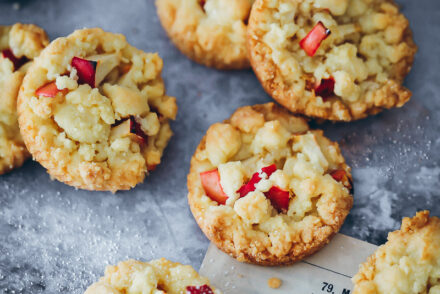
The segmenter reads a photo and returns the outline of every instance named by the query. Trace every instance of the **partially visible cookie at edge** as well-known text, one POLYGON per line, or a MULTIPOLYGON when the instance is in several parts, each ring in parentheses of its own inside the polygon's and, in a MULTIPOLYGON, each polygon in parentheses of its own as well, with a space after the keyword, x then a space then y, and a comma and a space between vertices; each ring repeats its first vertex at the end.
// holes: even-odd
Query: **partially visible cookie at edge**
POLYGON ((201 64, 219 69, 241 69, 250 67, 246 45, 246 39, 247 23, 252 4, 255 0, 156 0, 157 11, 161 22, 168 35, 173 42, 179 49, 183 53, 191 59, 201 64))
POLYGON ((143 262, 135 260, 129 260, 120 262, 115 266, 108 266, 105 271, 105 275, 97 282, 93 284, 86 290, 84 294, 112 294, 135 293, 175 294, 221 294, 220 290, 216 289, 210 284, 208 279, 199 275, 191 266, 169 261, 163 258, 147 262, 143 262))
POLYGON ((337 121, 348 121, 360 119, 377 113, 385 109, 402 106, 411 98, 411 92, 402 85, 404 78, 410 71, 417 48, 414 43, 408 21, 392 0, 309 0, 305 1, 293 0, 257 0, 253 7, 249 21, 248 40, 251 64, 256 74, 266 91, 276 100, 291 111, 313 117, 337 121))
POLYGON ((78 30, 66 37, 55 39, 35 60, 24 79, 19 95, 18 106, 20 129, 27 147, 33 157, 45 167, 50 175, 60 181, 81 189, 110 191, 127 190, 142 182, 146 174, 152 171, 161 161, 162 154, 172 134, 169 122, 176 118, 177 108, 176 99, 167 95, 161 75, 163 60, 156 54, 144 52, 128 44, 123 35, 110 33, 97 28, 78 30))
POLYGON ((387 242, 383 245, 361 265, 358 273, 353 277, 354 289, 354 294, 416 294, 421 293, 432 294, 436 294, 440 293, 440 219, 437 217, 430 217, 429 211, 420 211, 412 218, 407 217, 403 219, 401 229, 393 232, 389 233, 387 242))
POLYGON ((263 265, 282 265, 294 263, 315 252, 327 244, 342 225, 352 206, 352 183, 350 171, 340 151, 338 144, 326 139, 321 130, 310 130, 306 120, 293 115, 273 103, 260 105, 241 107, 225 122, 212 125, 200 143, 192 158, 190 172, 188 176, 188 199, 194 218, 207 237, 219 248, 240 261, 263 265))
POLYGON ((26 148, 22 138, 20 134, 16 107, 18 94, 24 75, 32 62, 49 43, 49 39, 43 29, 35 25, 17 23, 10 26, 0 26, 0 175, 22 165, 30 155, 26 148))

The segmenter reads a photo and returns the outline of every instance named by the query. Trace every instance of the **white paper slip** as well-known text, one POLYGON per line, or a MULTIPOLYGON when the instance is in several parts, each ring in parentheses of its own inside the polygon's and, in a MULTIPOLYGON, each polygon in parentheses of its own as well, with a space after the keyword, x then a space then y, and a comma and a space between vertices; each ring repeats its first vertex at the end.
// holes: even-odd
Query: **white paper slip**
POLYGON ((377 246, 338 233, 327 246, 312 256, 291 266, 281 267, 266 267, 241 263, 218 249, 211 242, 199 272, 210 279, 212 283, 226 294, 261 294, 265 293, 292 294, 352 294, 352 288, 351 277, 357 273, 360 264, 365 262, 366 258, 376 250, 377 246), (282 286, 276 290, 268 287, 268 280, 274 277, 282 280, 282 286))

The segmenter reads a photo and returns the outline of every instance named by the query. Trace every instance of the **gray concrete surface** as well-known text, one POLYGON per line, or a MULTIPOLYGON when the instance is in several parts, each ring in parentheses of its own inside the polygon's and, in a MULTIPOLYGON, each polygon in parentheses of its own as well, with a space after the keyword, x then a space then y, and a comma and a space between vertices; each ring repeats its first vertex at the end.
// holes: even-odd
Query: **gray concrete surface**
MULTIPOLYGON (((172 126, 175 132, 161 164, 145 182, 131 191, 116 194, 80 191, 50 179, 43 168, 36 162, 29 162, 22 168, 0 177, 0 293, 82 293, 87 286, 102 274, 105 266, 127 258, 150 259, 164 257, 199 267, 209 243, 192 218, 186 199, 186 178, 192 153, 210 124, 225 119, 239 106, 270 101, 251 71, 225 72, 209 69, 191 62, 178 52, 170 42, 159 24, 155 11, 153 0, 39 0, 21 1, 19 10, 13 9, 13 2, 0 0, 0 24, 10 24, 18 21, 38 24, 46 29, 51 38, 67 35, 77 28, 98 26, 110 31, 124 33, 132 44, 144 50, 158 52, 165 61, 163 74, 169 94, 178 97, 179 114, 172 126)), ((345 234, 377 244, 384 243, 388 231, 397 229, 403 216, 412 216, 417 210, 430 209, 434 215, 440 216, 439 198, 440 194, 440 95, 440 2, 436 0, 400 0, 403 11, 409 18, 419 50, 413 69, 405 83, 414 93, 412 100, 401 109, 394 109, 358 122, 320 125, 329 137, 340 142, 344 154, 353 168, 355 187, 354 207, 342 229, 345 234)))

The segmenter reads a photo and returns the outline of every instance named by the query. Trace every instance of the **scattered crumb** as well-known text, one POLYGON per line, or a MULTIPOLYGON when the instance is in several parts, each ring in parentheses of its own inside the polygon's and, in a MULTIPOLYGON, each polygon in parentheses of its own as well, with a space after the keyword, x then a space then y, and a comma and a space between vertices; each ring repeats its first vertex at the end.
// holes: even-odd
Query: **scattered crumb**
POLYGON ((278 288, 282 285, 282 281, 279 278, 273 277, 269 279, 268 282, 267 281, 269 287, 273 289, 277 289, 278 288))

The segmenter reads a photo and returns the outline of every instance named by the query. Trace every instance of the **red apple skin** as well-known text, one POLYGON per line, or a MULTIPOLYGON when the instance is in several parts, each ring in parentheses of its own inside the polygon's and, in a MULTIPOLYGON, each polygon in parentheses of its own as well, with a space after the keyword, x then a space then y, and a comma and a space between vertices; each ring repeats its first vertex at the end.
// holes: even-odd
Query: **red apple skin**
POLYGON ((224 192, 221 186, 220 180, 220 176, 218 170, 219 169, 215 169, 213 170, 212 170, 200 173, 200 176, 202 184, 207 196, 213 200, 220 204, 225 205, 228 198, 228 197, 224 192))
MULTIPOLYGON (((266 197, 270 200, 273 206, 280 212, 287 212, 289 203, 290 196, 289 192, 281 189, 279 187, 273 186, 270 190, 264 193, 266 197)), ((262 180, 258 172, 255 172, 251 178, 248 183, 245 184, 237 191, 240 195, 240 197, 244 197, 250 192, 255 191, 255 185, 262 180)), ((276 164, 271 165, 263 168, 260 170, 265 173, 269 178, 277 169, 276 164)))
POLYGON ((334 179, 337 181, 341 182, 344 178, 345 176, 346 178, 346 173, 345 171, 341 169, 342 170, 336 170, 331 172, 330 174, 333 178, 334 179))
POLYGON ((118 136, 124 137, 128 137, 142 146, 146 145, 148 141, 148 137, 142 130, 140 125, 136 120, 134 116, 131 116, 128 118, 117 121, 112 127, 114 128, 112 130, 116 132, 115 135, 118 136))
POLYGON ((328 78, 330 79, 322 79, 320 83, 320 84, 315 87, 315 95, 322 97, 325 100, 330 97, 335 95, 334 93, 335 81, 333 77, 328 78))
MULTIPOLYGON (((250 192, 255 191, 255 185, 261 180, 260 176, 258 172, 257 172, 252 175, 252 176, 248 183, 244 184, 237 192, 240 194, 240 198, 245 196, 250 192)), ((272 165, 265 167, 264 166, 261 170, 269 177, 275 172, 277 168, 275 164, 272 164, 272 165)))
POLYGON ((240 194, 240 198, 245 196, 249 193, 255 190, 255 186, 261 179, 258 172, 256 173, 254 173, 248 183, 244 184, 237 192, 240 194))
POLYGON ((341 170, 335 170, 329 173, 336 181, 340 182, 349 190, 352 195, 354 194, 353 183, 351 178, 349 177, 348 176, 345 170, 339 169, 341 170))
POLYGON ((301 48, 305 51, 308 56, 313 57, 320 46, 322 41, 326 39, 331 33, 331 31, 325 27, 323 23, 320 20, 311 31, 301 40, 299 44, 301 48))
POLYGON ((198 286, 187 286, 186 289, 186 294, 214 294, 213 290, 207 285, 205 284, 206 285, 198 286))
POLYGON ((25 57, 17 58, 14 54, 11 49, 6 49, 2 51, 2 56, 5 58, 9 59, 14 65, 14 70, 16 70, 19 68, 29 60, 25 57))
POLYGON ((280 189, 279 187, 273 186, 270 190, 264 193, 267 198, 271 201, 272 206, 278 210, 278 212, 287 212, 289 204, 290 197, 290 193, 287 191, 280 189))
POLYGON ((136 135, 139 137, 142 144, 143 145, 147 143, 148 141, 148 137, 143 131, 141 128, 140 124, 137 122, 135 117, 134 116, 130 116, 130 131, 131 133, 136 135))
POLYGON ((155 165, 148 165, 147 168, 148 171, 153 171, 157 168, 157 164, 153 164, 155 165))
POLYGON ((81 84, 87 84, 91 86, 89 87, 95 88, 95 79, 97 63, 96 61, 91 61, 77 57, 73 57, 71 64, 77 71, 78 78, 78 82, 81 84))
POLYGON ((127 64, 123 65, 121 70, 123 74, 125 74, 129 72, 132 66, 130 64, 127 64))
POLYGON ((64 94, 67 90, 66 89, 60 90, 57 88, 56 83, 57 82, 51 82, 45 85, 44 85, 38 89, 37 89, 35 93, 37 97, 41 97, 39 96, 54 98, 59 92, 63 92, 64 94))

